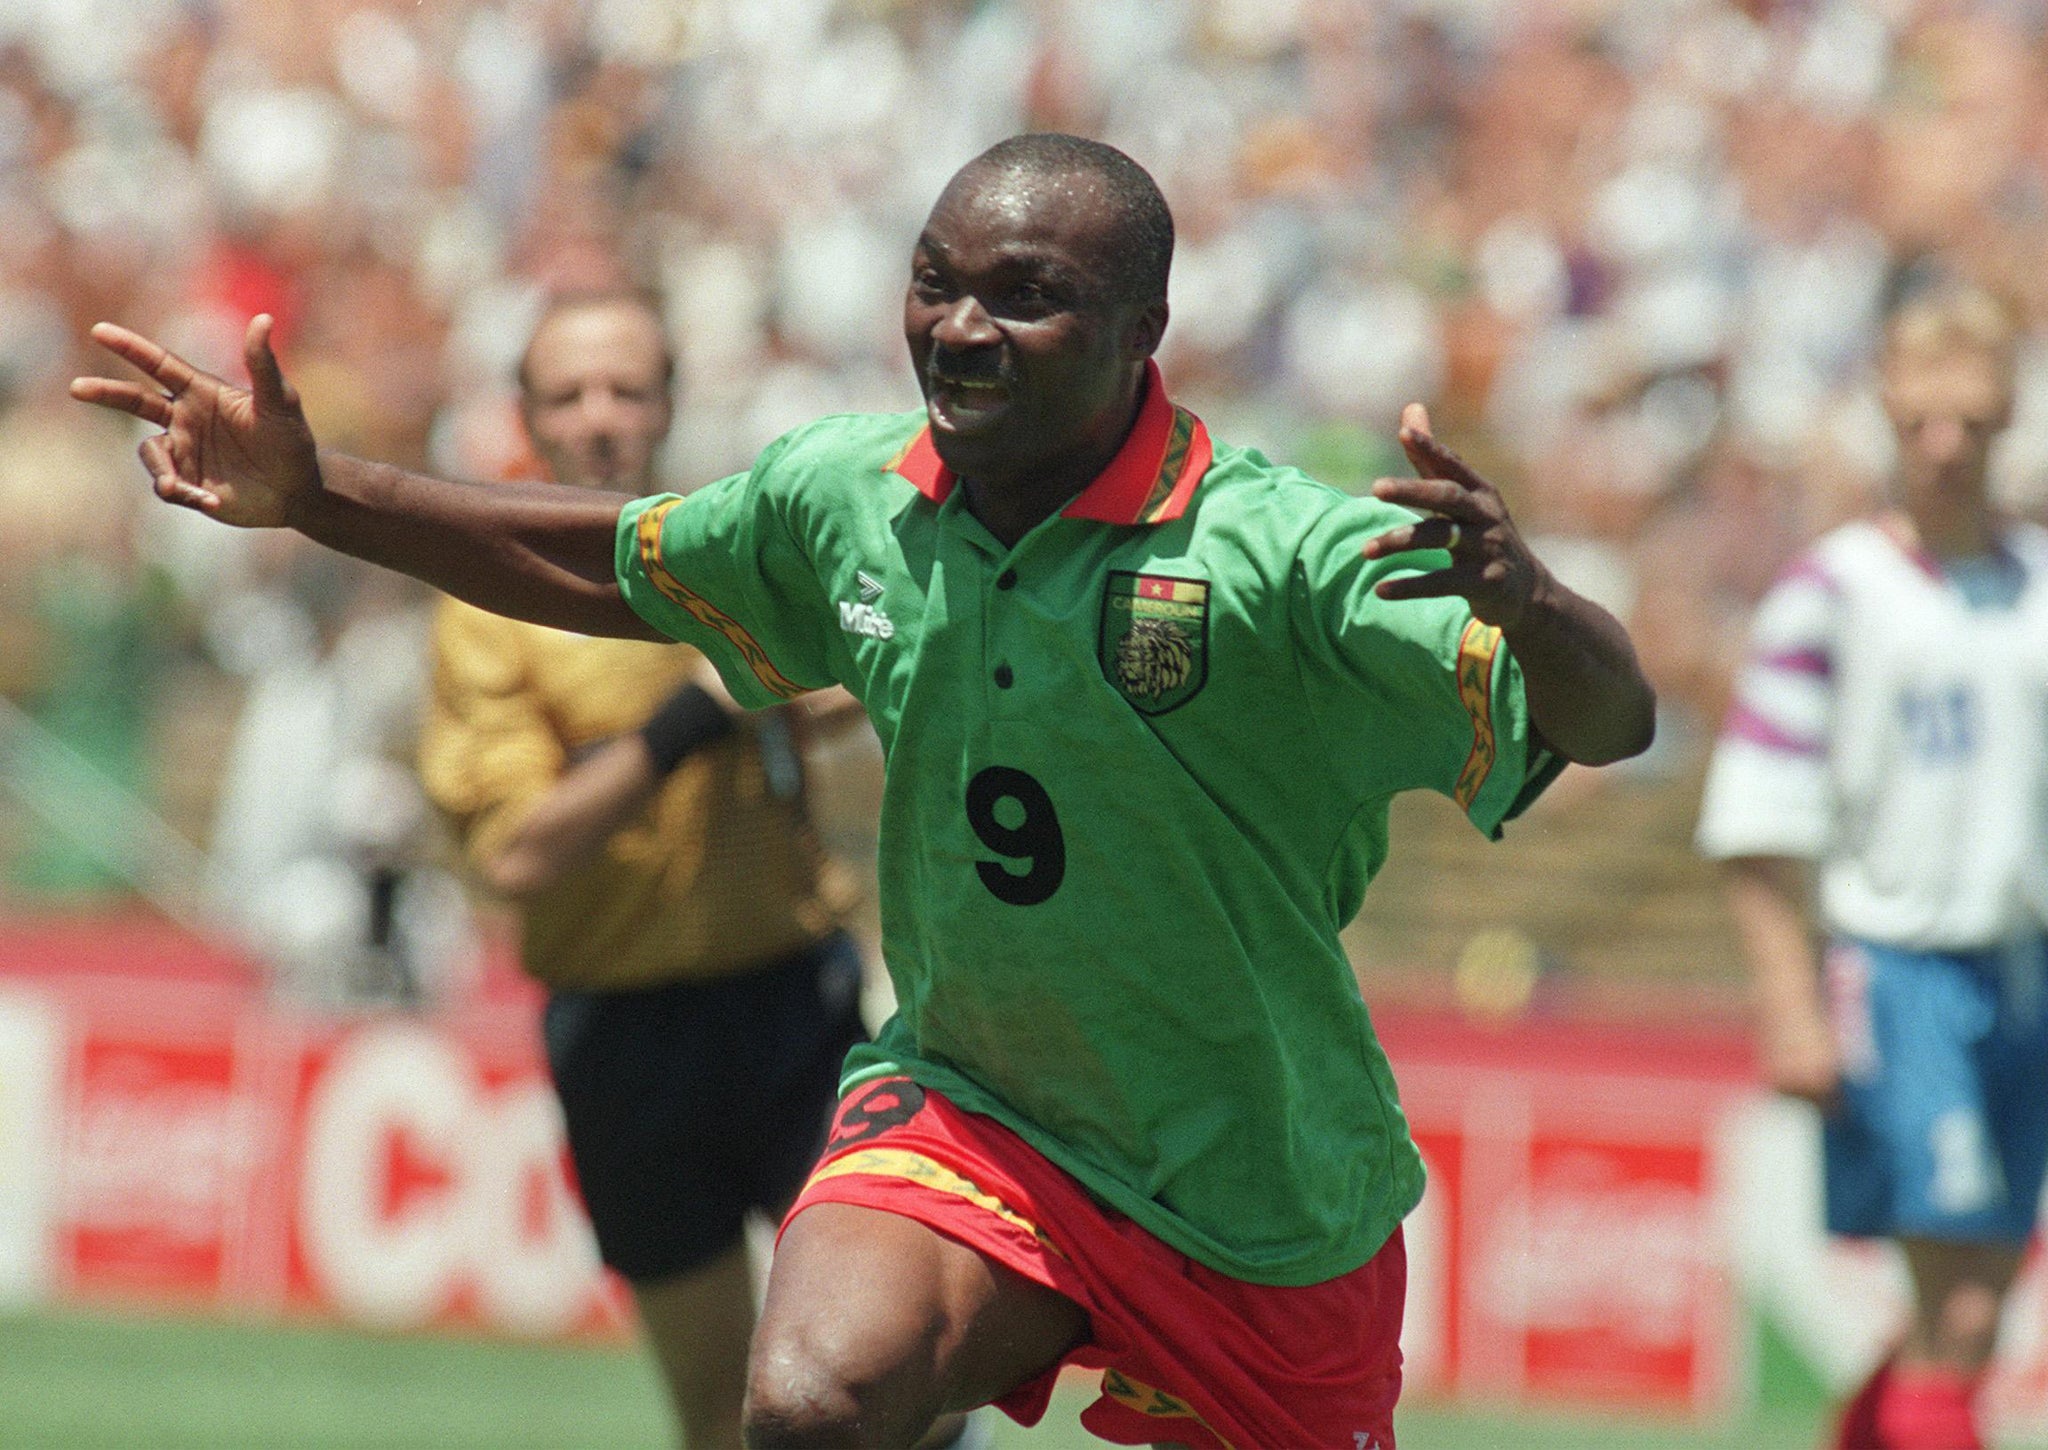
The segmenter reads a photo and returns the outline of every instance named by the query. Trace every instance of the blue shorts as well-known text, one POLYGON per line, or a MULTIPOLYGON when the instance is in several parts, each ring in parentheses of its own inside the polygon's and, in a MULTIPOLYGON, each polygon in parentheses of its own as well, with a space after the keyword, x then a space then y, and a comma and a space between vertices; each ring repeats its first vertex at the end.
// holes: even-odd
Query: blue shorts
POLYGON ((2048 1160, 2048 943, 2035 940, 1980 953, 1911 952, 1856 942, 1836 942, 1827 955, 1827 987, 1844 1073, 1841 1106, 1824 1121, 1826 1225, 1835 1234, 2023 1244, 2034 1227, 2048 1160))
POLYGON ((548 1001, 543 1024, 547 1056, 564 1113, 577 1180, 605 1262, 632 1283, 650 1283, 699 1268, 740 1241, 749 1209, 779 1217, 800 1189, 825 1140, 845 1052, 865 1036, 859 1015, 860 958, 852 941, 841 934, 755 971, 707 982, 683 982, 623 992, 556 992, 548 1001))

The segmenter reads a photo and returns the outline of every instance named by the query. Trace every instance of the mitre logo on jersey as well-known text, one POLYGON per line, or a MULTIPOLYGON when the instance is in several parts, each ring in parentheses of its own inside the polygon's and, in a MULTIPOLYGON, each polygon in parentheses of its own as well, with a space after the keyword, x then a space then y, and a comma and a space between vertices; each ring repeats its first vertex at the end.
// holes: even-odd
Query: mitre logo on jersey
POLYGON ((856 570, 855 578, 859 596, 859 601, 841 601, 838 605, 842 630, 866 638, 889 640, 896 631, 892 621, 877 605, 884 592, 884 584, 864 570, 856 570))
POLYGON ((1207 636, 1209 584, 1205 581, 1120 571, 1111 572, 1104 594, 1098 652, 1105 676, 1136 709, 1148 715, 1164 714, 1187 702, 1205 685, 1208 665, 1207 636))

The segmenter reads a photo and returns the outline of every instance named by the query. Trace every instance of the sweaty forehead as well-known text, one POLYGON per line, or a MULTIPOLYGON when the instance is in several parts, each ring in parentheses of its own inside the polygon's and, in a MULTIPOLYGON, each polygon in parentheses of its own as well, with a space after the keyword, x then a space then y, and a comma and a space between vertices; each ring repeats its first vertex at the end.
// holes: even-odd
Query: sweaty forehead
POLYGON ((971 167, 954 178, 933 209, 925 229, 924 239, 949 251, 976 249, 1021 253, 1061 250, 1091 262, 1105 256, 1116 240, 1116 220, 1100 179, 1085 171, 1043 171, 1006 167, 971 167))

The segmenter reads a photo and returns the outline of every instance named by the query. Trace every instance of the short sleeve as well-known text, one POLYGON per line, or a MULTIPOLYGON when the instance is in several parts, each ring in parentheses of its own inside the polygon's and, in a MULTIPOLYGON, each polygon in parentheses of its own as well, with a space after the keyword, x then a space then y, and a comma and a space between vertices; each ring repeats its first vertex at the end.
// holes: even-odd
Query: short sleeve
POLYGON ((662 495, 634 501, 621 514, 616 553, 617 579, 624 598, 640 617, 665 635, 697 647, 713 662, 735 700, 751 709, 772 705, 835 682, 830 668, 824 597, 809 555, 791 531, 774 478, 775 447, 770 449, 751 473, 716 481, 686 496, 662 495))
POLYGON ((419 745, 418 770, 427 795, 459 831, 465 852, 473 863, 485 862, 507 843, 533 802, 548 790, 565 764, 561 745, 531 687, 528 657, 519 646, 520 632, 530 629, 447 598, 437 606, 432 635, 432 685, 419 745))
POLYGON ((1696 839, 1700 852, 1716 860, 1755 855, 1818 859, 1831 844, 1835 811, 1828 762, 1828 744, 1835 710, 1835 643, 1841 610, 1838 588, 1818 563, 1808 560, 1798 565, 1767 594, 1754 619, 1747 656, 1708 771, 1696 839))
POLYGON ((1293 628, 1321 726, 1351 757, 1345 764, 1367 796, 1423 787, 1450 797, 1480 830, 1493 837, 1541 793, 1566 764, 1532 732, 1521 671, 1499 630, 1475 618, 1462 598, 1384 601, 1373 590, 1388 577, 1446 567, 1448 555, 1428 550, 1370 562, 1361 555, 1364 542, 1412 516, 1373 499, 1338 499, 1305 537, 1298 551, 1293 589, 1293 628))

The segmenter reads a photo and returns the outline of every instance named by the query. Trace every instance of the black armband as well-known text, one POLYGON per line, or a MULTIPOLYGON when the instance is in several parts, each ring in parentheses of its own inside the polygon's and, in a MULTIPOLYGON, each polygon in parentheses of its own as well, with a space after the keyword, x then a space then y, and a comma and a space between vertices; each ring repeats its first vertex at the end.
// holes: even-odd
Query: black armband
POLYGON ((660 705, 639 732, 648 750, 657 777, 667 777, 688 755, 732 733, 738 727, 731 713, 709 693, 695 684, 686 684, 660 705))

